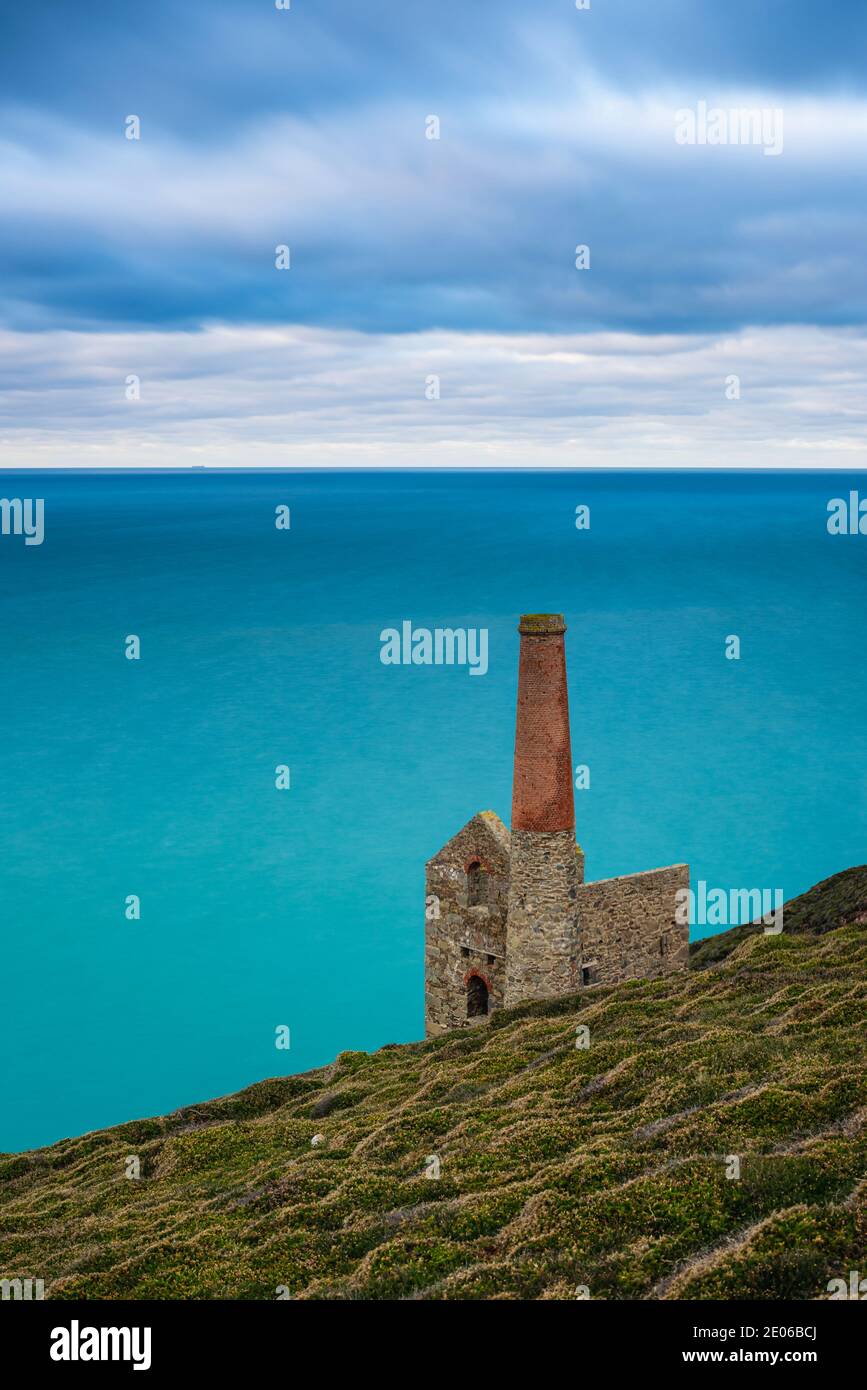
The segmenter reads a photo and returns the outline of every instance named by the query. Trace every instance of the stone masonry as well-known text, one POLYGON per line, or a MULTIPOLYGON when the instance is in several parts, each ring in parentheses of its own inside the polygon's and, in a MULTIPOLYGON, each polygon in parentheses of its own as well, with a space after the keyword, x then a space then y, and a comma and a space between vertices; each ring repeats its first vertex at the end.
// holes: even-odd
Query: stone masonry
POLYGON ((491 810, 477 814, 426 864, 425 1005, 427 1036, 479 1022, 501 1006, 573 993, 585 987, 639 977, 654 978, 688 966, 688 926, 676 922, 677 891, 689 888, 689 867, 684 864, 589 883, 584 881, 584 853, 576 843, 564 637, 566 628, 561 615, 523 616, 519 625, 520 647, 511 833, 491 810))
POLYGON ((612 983, 631 978, 654 978, 688 966, 688 927, 676 923, 674 910, 678 889, 689 890, 689 868, 683 864, 584 884, 578 891, 578 912, 581 926, 582 984, 612 983))
POLYGON ((509 831, 491 810, 476 815, 426 866, 426 1022, 429 1035, 484 1019, 485 1014, 468 1016, 468 990, 474 977, 482 981, 488 995, 487 1014, 504 1003, 507 898, 509 881, 509 831))
POLYGON ((505 1006, 532 999, 543 999, 574 992, 579 985, 578 870, 573 829, 556 832, 513 830, 511 838, 511 859, 506 936, 507 948, 505 1006))

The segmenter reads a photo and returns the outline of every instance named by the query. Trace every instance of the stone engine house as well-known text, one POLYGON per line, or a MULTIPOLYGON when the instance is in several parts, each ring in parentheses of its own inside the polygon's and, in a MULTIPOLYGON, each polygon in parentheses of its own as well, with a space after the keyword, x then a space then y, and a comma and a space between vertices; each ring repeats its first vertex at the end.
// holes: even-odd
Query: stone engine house
POLYGON ((499 1007, 573 993, 584 987, 639 977, 656 978, 688 966, 688 925, 676 921, 677 891, 689 888, 689 867, 683 864, 585 883, 583 852, 576 842, 565 654, 565 624, 561 615, 524 615, 519 622, 520 646, 511 833, 493 811, 479 812, 426 864, 425 1016, 427 1036, 480 1021, 499 1007))

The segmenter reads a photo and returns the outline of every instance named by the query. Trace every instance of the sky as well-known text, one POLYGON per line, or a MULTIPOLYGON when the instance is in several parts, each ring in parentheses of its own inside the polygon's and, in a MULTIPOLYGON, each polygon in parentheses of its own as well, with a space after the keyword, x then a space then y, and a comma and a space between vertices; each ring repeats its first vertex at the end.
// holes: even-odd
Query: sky
POLYGON ((422 464, 863 467, 867 459, 864 383, 867 203, 867 9, 857 0, 819 7, 810 0, 595 0, 583 11, 571 0, 442 0, 434 6, 403 0, 295 0, 283 11, 270 0, 70 5, 51 0, 29 8, 3 0, 0 63, 0 257, 0 446, 7 466, 422 464), (776 135, 753 143, 679 143, 680 112, 697 112, 763 111, 776 135), (289 269, 276 269, 277 247, 289 247, 289 269), (140 139, 128 139, 130 115, 138 118, 140 139))

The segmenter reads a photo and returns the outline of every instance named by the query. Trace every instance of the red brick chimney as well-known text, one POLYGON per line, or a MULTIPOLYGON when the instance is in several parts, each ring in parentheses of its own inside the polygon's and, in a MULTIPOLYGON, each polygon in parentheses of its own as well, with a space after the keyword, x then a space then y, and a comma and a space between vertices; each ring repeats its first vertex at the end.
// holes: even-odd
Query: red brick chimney
POLYGON ((512 813, 512 830, 553 831, 575 830, 575 823, 564 637, 566 626, 562 615, 523 615, 519 622, 520 645, 512 813))
POLYGON ((507 1006, 531 999, 547 999, 575 991, 580 977, 580 939, 577 902, 580 874, 576 843, 564 637, 566 627, 562 615, 535 614, 522 616, 519 624, 520 644, 509 883, 506 930, 506 981, 503 1000, 507 1006))

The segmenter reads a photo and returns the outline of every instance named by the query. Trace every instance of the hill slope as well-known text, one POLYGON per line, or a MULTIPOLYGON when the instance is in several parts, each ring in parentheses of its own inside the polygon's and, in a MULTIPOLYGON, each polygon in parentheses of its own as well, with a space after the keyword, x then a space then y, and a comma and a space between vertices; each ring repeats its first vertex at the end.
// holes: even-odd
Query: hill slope
MULTIPOLYGON (((867 864, 837 873, 784 905, 784 928, 787 934, 819 935, 847 924, 867 925, 867 864)), ((720 962, 738 945, 750 936, 763 933, 764 927, 760 921, 735 927, 693 944, 690 948, 690 968, 698 969, 720 962)))
POLYGON ((578 998, 504 1011, 480 1027, 421 1043, 340 1055, 333 1066, 303 1075, 266 1081, 234 1096, 0 1160, 0 1275, 43 1277, 48 1298, 273 1298, 281 1285, 295 1298, 574 1298, 581 1284, 596 1298, 825 1298, 827 1280, 867 1264, 867 1078, 865 1032, 867 933, 857 923, 821 934, 747 935, 718 966, 663 980, 589 989, 578 998), (727 1155, 740 1157, 740 1179, 726 1177, 727 1155), (141 1159, 141 1179, 124 1176, 131 1154, 141 1159), (576 1049, 576 1028, 589 1027, 590 1047, 576 1049), (439 1179, 424 1176, 434 1154, 440 1161, 439 1179))

